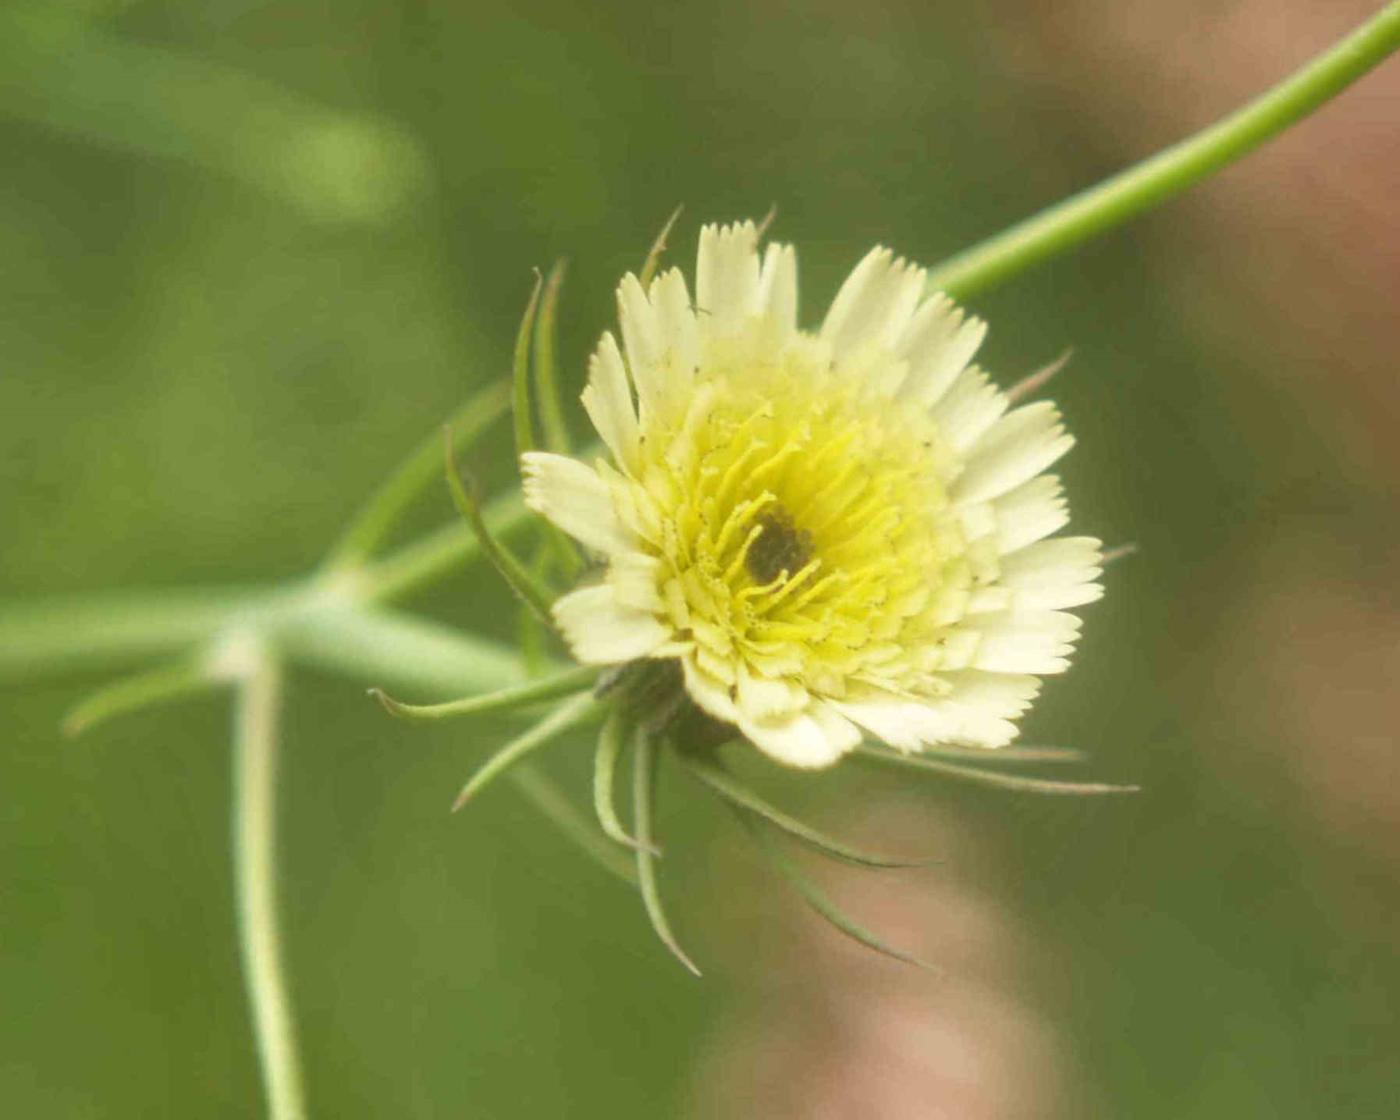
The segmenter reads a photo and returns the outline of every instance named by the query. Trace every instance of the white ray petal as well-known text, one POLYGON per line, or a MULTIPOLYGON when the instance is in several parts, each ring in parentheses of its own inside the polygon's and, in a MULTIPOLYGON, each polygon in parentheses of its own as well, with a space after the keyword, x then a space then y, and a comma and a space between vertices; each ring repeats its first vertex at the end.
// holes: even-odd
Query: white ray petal
POLYGON ((636 277, 629 274, 623 278, 617 291, 619 318, 627 364, 637 395, 642 426, 646 427, 649 417, 657 415, 665 390, 663 362, 666 350, 666 342, 659 317, 636 277))
POLYGON ((522 458, 524 496, 526 504, 587 547, 606 555, 632 550, 635 539, 617 520, 608 486, 593 469, 574 459, 546 452, 528 452, 522 458))
POLYGON ((696 278, 696 308, 702 338, 723 338, 733 334, 760 312, 759 285, 760 264, 757 252, 758 234, 752 221, 725 226, 709 225, 702 228, 699 241, 696 278))
POLYGON ((958 503, 990 500, 1000 496, 1027 481, 1059 459, 1075 443, 1061 425, 1058 410, 1048 402, 1037 402, 1009 412, 994 424, 975 448, 964 474, 955 482, 950 496, 958 503))
POLYGON ((723 722, 735 724, 739 715, 728 685, 698 665, 694 655, 683 658, 682 663, 684 682, 687 693, 704 712, 723 722))
POLYGON ((930 702, 907 698, 869 688, 845 700, 831 702, 833 707, 881 741, 900 750, 912 751, 924 744, 947 740, 951 726, 930 702))
POLYGON ((759 303, 777 330, 779 344, 785 343, 797 332, 798 284, 795 248, 790 245, 770 243, 765 250, 759 281, 759 303))
POLYGON ((993 748, 1008 745, 1019 732, 1015 722, 1028 708, 1040 689, 1040 679, 1031 675, 964 671, 947 674, 945 678, 953 687, 949 697, 933 704, 948 718, 953 734, 948 741, 966 745, 993 748))
POLYGON ((911 365, 901 395, 923 407, 930 407, 938 402, 971 361, 986 335, 986 323, 975 317, 969 317, 945 296, 939 294, 925 301, 912 321, 908 332, 900 347, 900 352, 911 365))
POLYGON ((1004 393, 996 387, 980 369, 973 365, 965 370, 930 412, 949 445, 960 453, 965 453, 979 441, 1006 411, 1010 404, 1004 393))
POLYGON ((671 635, 668 629, 652 614, 620 604, 613 587, 603 584, 578 589, 560 598, 553 606, 553 614, 576 659, 587 664, 616 664, 647 656, 663 645, 671 635))
POLYGON ((839 290, 820 331, 820 338, 829 345, 838 362, 873 346, 892 352, 907 329, 923 292, 926 274, 922 269, 894 256, 889 250, 876 247, 859 263, 839 290))
POLYGON ((615 338, 611 332, 605 332, 590 360, 589 381, 580 399, 595 429, 620 465, 630 471, 636 469, 639 432, 637 416, 623 360, 615 338))
POLYGON ((684 277, 679 270, 674 268, 665 272, 653 282, 649 296, 662 341, 662 353, 659 359, 659 374, 664 378, 663 393, 669 400, 686 397, 692 387, 695 373, 700 361, 700 342, 698 324, 684 277))
POLYGON ((1003 553, 1011 552, 1051 535, 1069 522, 1069 512, 1059 477, 1052 475, 1041 475, 998 497, 991 505, 996 521, 998 550, 1003 553))
POLYGON ((1050 674, 1064 672, 1070 666, 1067 658, 1072 651, 1082 623, 1076 616, 1056 611, 1012 611, 1001 614, 980 616, 969 621, 969 626, 977 631, 980 637, 972 663, 973 668, 1000 673, 1025 674, 1050 674))
POLYGON ((1057 609, 1082 605, 1099 599, 1104 591, 1096 581, 1101 573, 1101 542, 1088 536, 1044 540, 1001 558, 1001 583, 1013 592, 1016 605, 1021 609, 1057 609))
POLYGON ((752 743, 777 760, 793 767, 812 769, 829 766, 854 747, 860 740, 859 730, 845 718, 825 705, 816 704, 808 710, 782 719, 758 722, 740 720, 739 729, 752 743))
POLYGON ((756 721, 768 720, 802 710, 808 706, 811 698, 807 690, 788 677, 772 678, 751 672, 747 666, 741 664, 738 675, 736 704, 745 718, 756 721))
POLYGON ((610 559, 605 580, 613 589, 618 602, 623 606, 661 616, 666 609, 660 590, 664 572, 663 564, 655 557, 636 550, 614 554, 610 559))

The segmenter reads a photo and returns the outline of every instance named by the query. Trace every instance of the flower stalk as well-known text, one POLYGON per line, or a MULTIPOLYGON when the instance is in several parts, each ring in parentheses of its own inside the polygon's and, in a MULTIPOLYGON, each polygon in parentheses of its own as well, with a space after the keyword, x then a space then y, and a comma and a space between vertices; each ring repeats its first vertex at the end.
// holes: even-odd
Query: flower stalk
POLYGON ((270 1120, 303 1120, 308 1115, 276 912, 276 846, 275 801, 281 671, 261 645, 250 639, 245 650, 246 668, 238 693, 234 738, 234 779, 233 834, 238 920, 243 970, 270 1120))
POLYGON ((964 298, 987 289, 1124 222, 1186 190, 1245 155, 1317 109, 1383 61, 1400 46, 1400 0, 1386 6, 1370 20, 1257 99, 1209 127, 1102 182, 958 254, 931 270, 927 288, 964 298))

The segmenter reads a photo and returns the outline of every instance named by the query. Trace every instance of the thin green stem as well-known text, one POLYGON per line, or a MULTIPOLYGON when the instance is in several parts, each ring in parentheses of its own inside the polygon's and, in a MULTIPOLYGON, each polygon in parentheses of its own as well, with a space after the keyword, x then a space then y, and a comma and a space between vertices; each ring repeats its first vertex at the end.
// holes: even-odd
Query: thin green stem
MULTIPOLYGON (((353 567, 368 557, 383 540, 409 506, 427 489, 438 482, 441 468, 441 434, 436 432, 423 440, 388 479, 376 489, 350 521, 335 546, 328 553, 322 569, 335 571, 353 567)), ((510 401, 511 385, 502 380, 475 393, 447 423, 456 451, 469 446, 504 412, 510 401)))
POLYGON ((1384 60, 1400 46, 1400 2, 1392 2, 1352 33, 1256 100, 1207 129, 949 259, 931 272, 928 287, 960 297, 970 296, 1116 226, 1183 191, 1242 156, 1313 111, 1384 60))
POLYGON ((615 707, 609 714, 601 730, 595 752, 594 764, 593 793, 595 814, 604 834, 612 840, 628 848, 638 848, 638 841, 628 833, 617 813, 614 794, 614 783, 616 768, 625 743, 626 722, 620 710, 615 707))
MULTIPOLYGON (((379 602, 397 600, 433 584, 477 557, 481 552, 479 540, 466 523, 456 522, 444 526, 418 541, 367 567, 357 578, 359 592, 363 598, 379 602)), ((526 507, 520 494, 513 492, 488 503, 481 516, 497 540, 506 539, 532 522, 536 515, 526 507)))
POLYGON ((732 778, 721 768, 697 758, 683 756, 686 764, 701 781, 731 805, 758 817, 817 852, 852 865, 877 869, 905 868, 929 865, 933 860, 897 860, 864 852, 831 837, 778 809, 732 778))
POLYGON ((762 820, 738 807, 730 805, 742 825, 749 832, 760 852, 770 863, 774 869, 791 883, 811 909, 842 933, 868 948, 897 960, 933 972, 938 970, 912 954, 893 946, 846 915, 797 865, 782 849, 769 834, 762 820))
POLYGON ((554 780, 527 761, 516 765, 507 776, 527 799, 563 834, 575 843, 602 868, 628 884, 636 884, 636 874, 631 860, 602 835, 588 818, 554 780))
POLYGON ((1029 777, 941 760, 927 755, 906 755, 882 748, 861 744, 848 756, 855 760, 864 760, 896 768, 912 769, 934 773, 968 783, 1027 793, 1070 796, 1123 795, 1141 792, 1138 785, 1091 782, 1075 782, 1029 777))
POLYGON ((270 1120, 304 1120, 307 1113, 276 913, 275 803, 280 673, 263 649, 250 646, 248 671, 239 690, 235 722, 233 832, 238 918, 243 969, 270 1120))
POLYGON ((589 691, 566 700, 537 722, 492 755, 463 786, 452 806, 452 811, 457 812, 473 797, 498 777, 532 753, 551 742, 566 731, 591 717, 599 711, 600 704, 589 691))
POLYGON ((209 690, 224 681, 207 658, 192 658, 117 680, 90 694, 68 711, 62 725, 65 735, 76 736, 116 716, 136 711, 167 701, 209 690))
POLYGON ((512 380, 513 390, 512 407, 515 444, 517 459, 535 447, 531 401, 530 354, 532 334, 544 279, 537 272, 534 286, 519 327, 514 351, 512 380))
POLYGON ((233 624, 251 621, 295 597, 286 588, 173 588, 157 591, 120 591, 77 597, 0 602, 0 681, 23 680, 65 671, 111 666, 192 649, 233 624))
POLYGON ((442 694, 493 691, 524 682, 524 669, 517 654, 501 644, 440 622, 393 610, 346 606, 291 616, 267 631, 267 639, 289 660, 313 666, 364 684, 442 694))
POLYGON ((483 516, 480 504, 472 488, 463 482, 452 455, 450 440, 446 445, 446 476, 455 504, 474 533, 482 551, 513 592, 532 610, 546 627, 553 628, 550 594, 529 569, 506 547, 496 540, 483 516))
POLYGON ((535 329, 534 346, 534 364, 539 401, 540 415, 546 448, 561 454, 569 453, 571 441, 558 382, 557 359, 557 318, 559 297, 567 262, 561 258, 551 269, 546 279, 535 329))
POLYGON ((591 687, 600 672, 596 667, 580 666, 516 686, 443 703, 427 705, 406 704, 389 696, 378 687, 368 690, 390 714, 410 720, 431 721, 494 712, 507 711, 572 694, 591 687))
MULTIPOLYGON (((548 657, 548 641, 551 630, 543 624, 533 610, 523 604, 518 604, 516 628, 522 659, 530 676, 542 675, 544 665, 548 657)), ((538 548, 530 571, 537 583, 544 584, 548 581, 553 555, 547 544, 538 548)))
POLYGON ((633 762, 633 806, 636 843, 635 855, 638 883, 645 911, 656 935, 684 967, 698 978, 702 972, 678 944, 666 914, 660 892, 656 868, 658 848, 653 829, 656 801, 658 745, 652 736, 643 732, 636 737, 633 762))

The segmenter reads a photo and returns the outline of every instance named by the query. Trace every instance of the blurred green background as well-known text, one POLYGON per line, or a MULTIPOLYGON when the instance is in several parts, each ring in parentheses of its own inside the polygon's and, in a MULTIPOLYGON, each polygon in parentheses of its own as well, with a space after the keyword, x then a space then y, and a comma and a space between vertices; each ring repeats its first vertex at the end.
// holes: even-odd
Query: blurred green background
MULTIPOLYGON (((1142 551, 1110 572, 1073 673, 1052 683, 1025 736, 1091 750, 1096 771, 1146 783, 1132 805, 1039 804, 846 775, 760 778, 819 819, 922 852, 937 840, 950 862, 922 872, 832 881, 870 921, 947 968, 938 982, 847 953, 786 897, 691 782, 666 780, 667 884, 674 922, 709 974, 696 983, 655 944, 635 899, 559 839, 503 786, 456 818, 443 810, 502 725, 412 729, 385 720, 356 683, 297 671, 290 682, 282 792, 285 925, 314 1116, 1301 1117, 1390 1115, 1400 1091, 1397 703, 1395 283, 1393 65, 1242 167, 1159 213, 974 302, 993 325, 984 360, 1007 383, 1074 345, 1075 359, 1054 390, 1080 443, 1063 468, 1080 528, 1142 551)), ((108 2, 0 10, 0 603, 101 588, 271 581, 308 570, 366 491, 473 389, 503 372, 533 267, 569 255, 561 344, 571 394, 612 307, 612 290, 678 201, 688 206, 672 257, 687 262, 698 222, 779 212, 775 235, 798 243, 809 319, 872 242, 930 263, 1198 127, 1287 72, 1369 13, 1368 3, 967 5, 802 3, 108 2)), ((258 1116, 261 1102, 237 964, 228 855, 228 702, 218 697, 122 720, 74 742, 57 734, 62 712, 101 676, 3 681, 0 830, 0 1097, 8 1116, 258 1116)), ((472 568, 414 603, 438 617, 506 636, 512 621, 488 572, 472 568)), ((549 764, 584 798, 585 742, 555 750, 549 764)), ((480 460, 497 486, 510 478, 500 427, 480 460)), ((445 496, 422 511, 425 526, 449 518, 445 496)))

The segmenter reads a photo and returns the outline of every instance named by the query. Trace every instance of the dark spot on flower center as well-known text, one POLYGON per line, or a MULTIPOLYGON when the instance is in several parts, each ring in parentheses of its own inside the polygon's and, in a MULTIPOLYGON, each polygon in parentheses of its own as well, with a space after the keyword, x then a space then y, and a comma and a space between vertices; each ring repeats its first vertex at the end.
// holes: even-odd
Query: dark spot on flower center
POLYGON ((770 505, 756 516, 755 523, 763 529, 750 546, 745 559, 746 567, 760 585, 771 583, 785 571, 791 577, 811 561, 813 549, 810 531, 798 529, 787 511, 777 505, 770 505))

